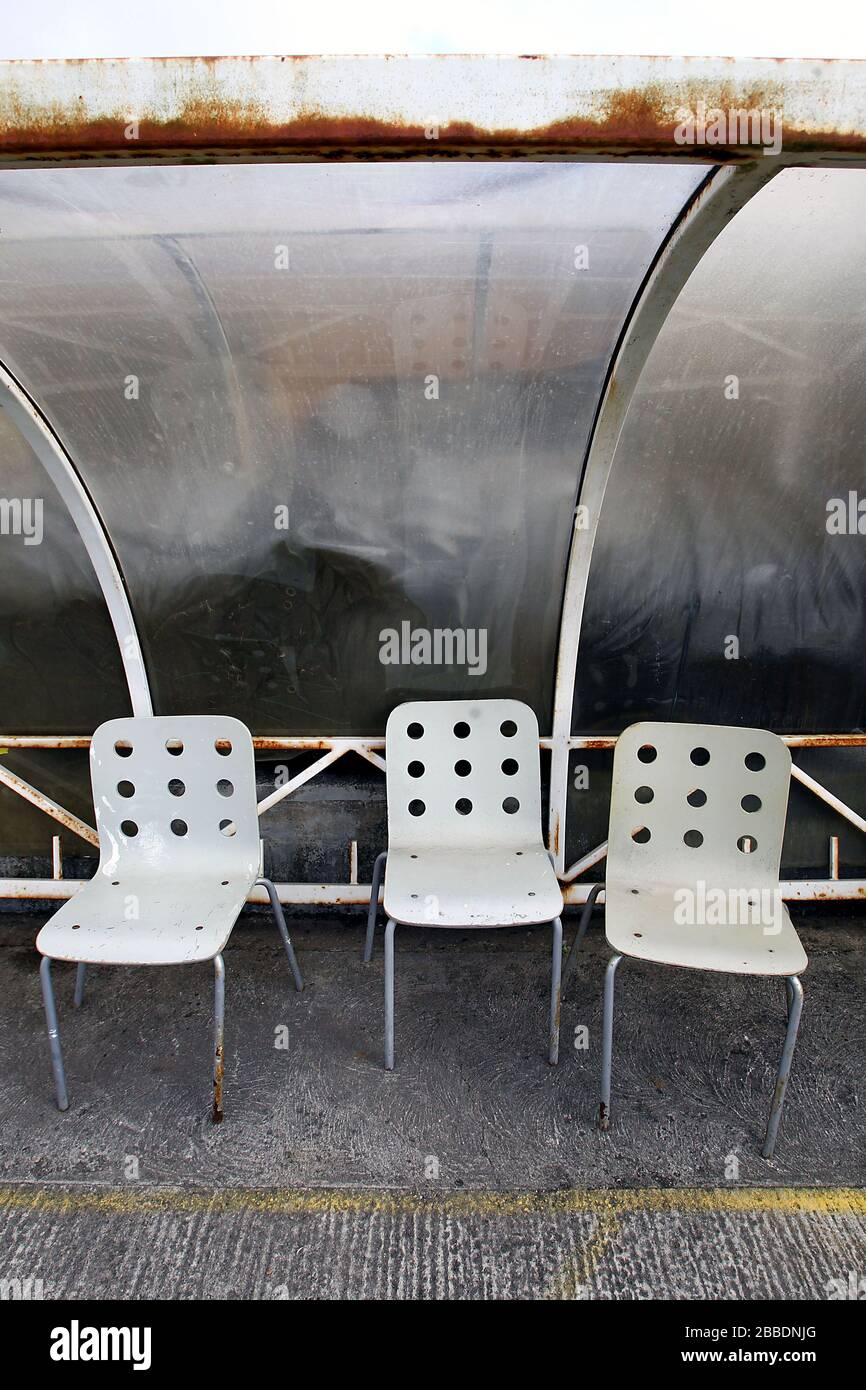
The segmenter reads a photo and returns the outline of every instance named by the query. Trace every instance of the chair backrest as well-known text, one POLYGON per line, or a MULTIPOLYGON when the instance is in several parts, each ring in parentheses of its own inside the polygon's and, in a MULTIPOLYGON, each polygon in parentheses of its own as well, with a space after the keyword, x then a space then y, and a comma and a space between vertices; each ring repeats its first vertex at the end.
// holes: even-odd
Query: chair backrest
POLYGON ((386 726, 386 745, 389 845, 452 848, 541 844, 540 775, 537 720, 533 711, 524 703, 507 699, 408 702, 394 709, 386 726))
POLYGON ((100 845, 99 873, 189 873, 219 871, 220 879, 259 871, 260 849, 253 746, 248 728, 235 718, 216 716, 159 716, 113 719, 101 725, 93 735, 90 753, 92 787, 100 845))
POLYGON ((791 758, 786 745, 772 732, 747 728, 643 721, 627 728, 620 737, 615 748, 606 877, 608 882, 689 886, 701 880, 714 886, 777 889, 790 780, 791 758))

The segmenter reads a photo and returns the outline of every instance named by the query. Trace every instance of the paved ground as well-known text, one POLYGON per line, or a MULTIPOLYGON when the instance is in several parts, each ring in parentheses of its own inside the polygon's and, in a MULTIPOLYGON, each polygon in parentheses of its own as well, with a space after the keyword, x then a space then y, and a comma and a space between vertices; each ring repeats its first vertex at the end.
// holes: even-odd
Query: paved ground
POLYGON ((396 1192, 218 1190, 64 1189, 44 1187, 0 1189, 5 1278, 41 1281, 43 1298, 287 1299, 684 1299, 821 1299, 866 1295, 866 1196, 861 1192, 631 1190, 627 1192, 492 1193, 479 1190, 429 1196, 396 1192))
POLYGON ((807 914, 799 922, 811 963, 805 976, 806 1008, 776 1161, 766 1164, 758 1154, 784 1025, 783 989, 777 985, 625 964, 619 973, 612 1132, 594 1130, 604 941, 594 928, 564 1010, 562 1062, 555 1070, 544 1062, 547 934, 516 932, 489 935, 406 932, 397 938, 397 1072, 381 1071, 382 962, 360 966, 361 919, 290 922, 308 988, 292 993, 276 936, 261 917, 247 918, 228 948, 226 1121, 215 1129, 208 1119, 211 986, 209 967, 94 972, 84 1010, 72 1012, 72 969, 55 967, 72 1106, 64 1116, 53 1109, 33 941, 40 918, 0 917, 0 1279, 42 1279, 46 1296, 281 1297, 825 1297, 866 1280, 866 989, 866 918, 807 914))

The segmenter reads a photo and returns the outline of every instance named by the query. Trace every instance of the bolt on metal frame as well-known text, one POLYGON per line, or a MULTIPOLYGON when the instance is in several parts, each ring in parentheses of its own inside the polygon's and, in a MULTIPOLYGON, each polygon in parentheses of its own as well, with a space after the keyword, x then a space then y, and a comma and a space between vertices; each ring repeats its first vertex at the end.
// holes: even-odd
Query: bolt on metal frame
MULTIPOLYGON (((129 164, 430 158, 685 161, 708 164, 708 174, 669 231, 631 308, 612 359, 583 464, 576 504, 587 511, 588 529, 573 531, 562 605, 551 735, 539 744, 551 752, 549 844, 567 902, 585 902, 591 889, 575 881, 604 857, 606 844, 566 867, 565 840, 569 755, 576 748, 612 747, 617 740, 572 736, 571 719, 583 609, 600 512, 623 422, 644 364, 678 294, 705 251, 740 208, 785 167, 866 165, 866 63, 818 60, 622 57, 308 57, 0 62, 0 168, 129 164), (685 112, 726 112, 739 119, 726 129, 727 143, 687 143, 674 136, 685 112), (783 141, 777 154, 756 146, 753 116, 764 112, 779 122, 783 141)), ((0 364, 0 401, 32 446, 66 502, 96 571, 117 636, 135 716, 153 713, 146 668, 124 581, 105 525, 61 442, 20 383, 0 364)), ((255 739, 258 749, 321 749, 324 755, 258 804, 261 815, 352 750, 383 770, 382 739, 322 738, 255 739)), ((281 902, 365 903, 370 886, 357 884, 357 846, 349 885, 278 884, 281 902)), ((838 879, 838 842, 828 880, 782 882, 784 897, 866 897, 866 881, 838 879)), ((93 844, 92 829, 0 764, 0 781, 93 844)), ((58 876, 56 854, 53 880, 0 880, 0 897, 65 897, 79 885, 58 876)), ((796 766, 791 775, 866 834, 866 820, 796 766)), ((810 734, 783 739, 791 747, 864 746, 863 736, 810 734)), ((11 735, 0 740, 5 747, 85 747, 89 739, 11 735)))

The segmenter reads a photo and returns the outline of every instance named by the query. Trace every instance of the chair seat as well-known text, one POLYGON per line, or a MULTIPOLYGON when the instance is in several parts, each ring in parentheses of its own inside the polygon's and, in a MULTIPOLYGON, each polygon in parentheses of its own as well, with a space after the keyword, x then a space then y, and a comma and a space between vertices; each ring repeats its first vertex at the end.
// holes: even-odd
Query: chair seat
POLYGON ((114 879, 99 872, 44 925, 35 943, 41 953, 54 959, 86 963, 155 965, 185 963, 211 959, 224 948, 256 877, 224 872, 225 884, 216 868, 212 881, 201 876, 162 874, 157 877, 117 873, 114 879), (130 919, 125 916, 132 904, 138 915, 130 919))
MULTIPOLYGON (((743 920, 743 901, 729 894, 724 904, 711 904, 695 889, 699 925, 678 922, 682 907, 681 890, 668 886, 641 886, 636 893, 631 887, 607 884, 605 896, 605 914, 607 943, 618 953, 658 963, 739 974, 782 976, 800 974, 809 962, 786 908, 779 902, 774 913, 771 902, 764 903, 763 921, 743 920), (713 921, 714 914, 723 917, 718 924, 713 921)), ((761 915, 761 902, 756 900, 755 915, 761 915)))
POLYGON ((531 843, 513 848, 479 849, 390 848, 388 855, 384 889, 385 913, 400 924, 472 928, 546 923, 561 915, 563 898, 546 850, 531 843))

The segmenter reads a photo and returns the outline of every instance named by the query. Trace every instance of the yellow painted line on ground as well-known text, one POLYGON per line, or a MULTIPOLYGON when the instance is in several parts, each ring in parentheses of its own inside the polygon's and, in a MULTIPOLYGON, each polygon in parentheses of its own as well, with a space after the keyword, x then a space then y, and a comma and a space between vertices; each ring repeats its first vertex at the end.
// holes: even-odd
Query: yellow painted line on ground
POLYGON ((561 1216, 588 1214, 614 1217, 631 1212, 701 1214, 745 1213, 846 1215, 866 1216, 866 1190, 853 1188, 599 1189, 513 1192, 470 1189, 437 1193, 420 1193, 400 1190, 257 1188, 202 1189, 136 1185, 103 1188, 24 1183, 0 1185, 0 1209, 65 1214, 139 1215, 152 1213, 195 1214, 253 1213, 327 1215, 336 1214, 405 1215, 440 1213, 452 1217, 489 1218, 538 1215, 561 1216))
POLYGON ((543 1295, 546 1299, 560 1301, 574 1301, 580 1299, 596 1273, 603 1258, 620 1234, 622 1222, 619 1216, 609 1212, 597 1213, 594 1229, 581 1250, 578 1258, 567 1263, 567 1267, 560 1271, 543 1295))

